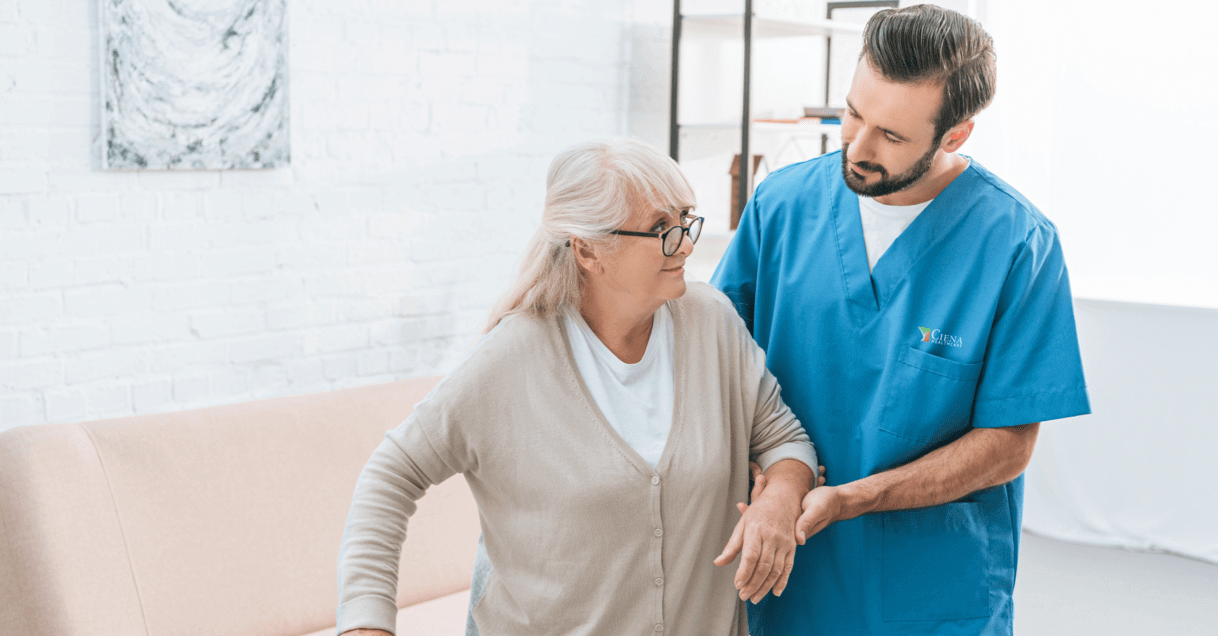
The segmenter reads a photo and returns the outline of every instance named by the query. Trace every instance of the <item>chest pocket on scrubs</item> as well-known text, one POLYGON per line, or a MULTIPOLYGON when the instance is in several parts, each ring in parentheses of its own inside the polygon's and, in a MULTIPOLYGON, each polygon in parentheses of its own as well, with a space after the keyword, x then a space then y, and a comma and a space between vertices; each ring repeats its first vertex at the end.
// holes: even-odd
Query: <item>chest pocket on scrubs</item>
POLYGON ((907 347, 901 351, 890 381, 884 410, 879 429, 916 442, 933 442, 959 432, 968 425, 981 363, 961 363, 931 354, 913 347, 907 347))

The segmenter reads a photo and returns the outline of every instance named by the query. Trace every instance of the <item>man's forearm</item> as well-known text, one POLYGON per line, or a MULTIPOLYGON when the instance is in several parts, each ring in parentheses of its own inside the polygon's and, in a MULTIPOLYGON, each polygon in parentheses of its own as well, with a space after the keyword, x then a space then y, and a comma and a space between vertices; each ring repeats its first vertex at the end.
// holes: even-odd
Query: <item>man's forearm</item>
POLYGON ((973 492, 1011 481, 1023 472, 1030 460, 1038 432, 1039 423, 1014 427, 973 429, 957 440, 902 466, 836 487, 840 507, 835 521, 849 519, 871 512, 926 507, 950 502, 973 492))

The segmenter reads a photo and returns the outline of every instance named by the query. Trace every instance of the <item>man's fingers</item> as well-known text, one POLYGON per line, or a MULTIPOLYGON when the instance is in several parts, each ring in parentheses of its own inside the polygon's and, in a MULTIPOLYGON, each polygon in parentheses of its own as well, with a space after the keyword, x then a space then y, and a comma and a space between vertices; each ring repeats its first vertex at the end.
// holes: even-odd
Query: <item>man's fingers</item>
POLYGON ((750 501, 755 501, 758 499, 765 488, 767 481, 766 475, 756 475, 753 488, 750 494, 750 501))
POLYGON ((795 532, 796 542, 800 545, 804 545, 808 538, 820 531, 826 524, 822 516, 823 511, 818 507, 809 507, 797 520, 795 526, 795 532))
POLYGON ((763 473, 759 465, 755 462, 750 462, 749 465, 750 473, 750 477, 752 480, 756 480, 758 476, 762 475, 763 473))
POLYGON ((817 486, 823 486, 826 482, 825 472, 825 468, 823 465, 818 467, 818 471, 817 486))
POLYGON ((809 530, 813 524, 812 516, 808 511, 804 511, 797 520, 795 526, 795 537, 798 545, 804 545, 809 535, 809 530))

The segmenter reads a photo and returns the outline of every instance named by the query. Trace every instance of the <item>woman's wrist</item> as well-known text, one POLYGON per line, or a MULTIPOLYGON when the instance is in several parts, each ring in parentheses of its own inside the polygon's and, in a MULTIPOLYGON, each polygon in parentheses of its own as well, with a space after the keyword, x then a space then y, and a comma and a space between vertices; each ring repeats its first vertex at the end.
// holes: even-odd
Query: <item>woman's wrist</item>
POLYGON ((759 497, 773 496, 788 499, 793 498, 795 502, 799 503, 811 488, 813 476, 812 469, 799 460, 789 459, 777 462, 765 472, 766 486, 759 497))

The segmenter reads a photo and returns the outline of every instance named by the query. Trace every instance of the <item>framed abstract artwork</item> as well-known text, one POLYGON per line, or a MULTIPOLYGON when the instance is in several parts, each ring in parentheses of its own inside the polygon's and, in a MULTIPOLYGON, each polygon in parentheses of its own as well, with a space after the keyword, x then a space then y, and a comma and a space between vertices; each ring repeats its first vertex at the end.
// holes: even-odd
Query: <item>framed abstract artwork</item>
POLYGON ((204 170, 278 168, 290 164, 288 80, 288 48, 286 0, 101 0, 102 98, 103 167, 108 170, 204 170))

